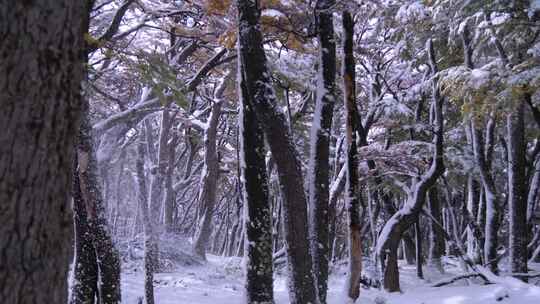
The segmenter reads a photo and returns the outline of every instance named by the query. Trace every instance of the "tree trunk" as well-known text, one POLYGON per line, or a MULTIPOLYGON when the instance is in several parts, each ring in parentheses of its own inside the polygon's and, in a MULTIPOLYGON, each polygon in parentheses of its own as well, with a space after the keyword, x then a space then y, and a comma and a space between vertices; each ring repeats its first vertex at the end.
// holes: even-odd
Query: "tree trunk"
MULTIPOLYGON (((512 111, 507 116, 508 172, 508 178, 509 192, 508 196, 509 214, 509 254, 511 270, 512 273, 527 273, 527 261, 528 257, 527 248, 528 239, 527 234, 527 185, 528 183, 526 175, 526 148, 524 124, 524 102, 518 100, 518 103, 512 111)), ((527 280, 523 276, 522 280, 527 280)))
POLYGON ((336 48, 334 34, 332 10, 330 8, 335 4, 335 0, 318 0, 315 8, 319 47, 319 67, 317 83, 318 91, 310 138, 310 156, 308 176, 309 194, 309 222, 314 276, 318 293, 318 299, 321 304, 326 303, 329 256, 329 184, 330 166, 329 162, 330 146, 330 138, 335 97, 336 57, 336 48))
POLYGON ((73 178, 73 206, 75 227, 75 253, 76 261, 73 265, 73 280, 71 288, 70 304, 79 304, 94 303, 95 299, 99 299, 98 280, 98 269, 96 253, 90 235, 85 204, 81 194, 78 175, 76 173, 73 178))
POLYGON ((164 224, 166 232, 172 232, 174 227, 173 228, 174 211, 175 207, 176 193, 173 186, 173 179, 175 156, 176 145, 178 144, 178 135, 176 132, 172 137, 171 142, 167 146, 169 151, 168 152, 167 169, 165 183, 164 216, 164 224))
MULTIPOLYGON (((495 186, 492 174, 491 174, 484 147, 485 145, 482 132, 477 126, 478 122, 473 119, 472 125, 472 129, 474 148, 474 154, 481 177, 484 191, 485 217, 484 263, 487 263, 491 271, 495 273, 498 272, 497 260, 498 230, 500 225, 499 214, 500 205, 495 186)), ((494 127, 488 123, 487 129, 494 127)))
POLYGON ((246 82, 246 86, 250 99, 250 103, 265 134, 266 139, 276 163, 283 199, 283 215, 290 274, 290 300, 292 304, 316 303, 317 295, 313 277, 311 257, 309 253, 307 206, 300 161, 292 138, 288 131, 287 120, 284 114, 279 110, 266 61, 265 52, 263 48, 263 38, 260 28, 260 10, 258 1, 244 0, 238 0, 239 24, 239 35, 238 52, 241 63, 241 72, 246 82))
POLYGON ((273 294, 273 273, 272 220, 271 204, 269 198, 269 192, 265 159, 264 139, 263 132, 248 101, 250 97, 247 92, 244 79, 238 79, 241 104, 240 109, 239 122, 241 165, 241 177, 244 206, 244 227, 247 240, 244 247, 246 259, 246 289, 247 303, 273 304, 273 294))
POLYGON ((211 228, 212 218, 216 199, 218 176, 219 178, 219 163, 216 144, 219 118, 223 101, 221 96, 226 86, 226 79, 224 79, 219 87, 216 91, 216 101, 213 103, 204 136, 204 145, 205 149, 203 174, 201 176, 201 189, 199 193, 199 202, 202 204, 199 216, 199 224, 195 235, 193 249, 195 254, 206 260, 206 251, 211 233, 211 228))
POLYGON ((415 252, 417 278, 422 279, 424 278, 422 264, 423 264, 422 243, 422 234, 420 226, 420 218, 417 218, 416 222, 414 223, 415 235, 415 245, 416 250, 415 252))
MULTIPOLYGON (((104 304, 111 303, 118 303, 121 301, 120 284, 120 264, 119 255, 114 245, 109 227, 106 219, 105 210, 100 184, 97 173, 97 161, 95 155, 92 133, 90 122, 88 101, 84 101, 80 128, 77 146, 77 162, 78 166, 76 172, 78 180, 79 189, 73 189, 74 193, 80 191, 81 197, 85 204, 88 223, 89 236, 91 239, 96 255, 99 272, 99 295, 100 303, 104 304)), ((79 263, 77 259, 74 263, 79 263)))
POLYGON ((347 149, 346 164, 346 202, 348 210, 349 238, 349 268, 347 288, 347 292, 349 299, 353 302, 358 299, 360 291, 360 283, 362 263, 361 248, 361 226, 359 194, 358 177, 358 168, 357 145, 358 116, 356 102, 356 91, 355 62, 353 49, 354 45, 354 23, 350 12, 344 11, 342 15, 344 36, 343 45, 344 58, 343 67, 344 91, 344 101, 346 109, 346 145, 347 149))
MULTIPOLYGON (((433 140, 435 147, 430 168, 418 180, 414 181, 412 186, 407 192, 407 200, 404 206, 397 212, 392 217, 385 225, 379 236, 377 243, 377 253, 380 258, 383 276, 383 285, 386 290, 390 292, 400 291, 398 264, 397 266, 397 248, 404 232, 418 219, 418 215, 424 205, 427 191, 433 186, 440 175, 444 172, 443 153, 443 124, 442 101, 437 84, 437 77, 432 79, 433 95, 433 102, 435 131, 433 140)), ((431 40, 429 40, 427 45, 431 68, 434 75, 437 73, 437 69, 434 52, 431 40)))
POLYGON ((156 236, 154 229, 149 217, 148 194, 144 170, 144 163, 145 145, 142 143, 138 143, 137 148, 136 172, 137 190, 137 195, 138 203, 142 217, 144 236, 144 264, 145 276, 144 287, 146 304, 155 304, 154 294, 153 279, 156 268, 158 250, 156 236))
MULTIPOLYGON (((172 119, 168 108, 166 107, 163 111, 161 119, 158 142, 157 158, 153 159, 152 164, 154 167, 150 169, 151 177, 149 211, 150 220, 153 227, 154 232, 159 235, 161 232, 161 217, 164 199, 164 193, 169 157, 170 148, 168 144, 172 123, 172 119)), ((152 152, 154 146, 151 139, 152 137, 147 129, 147 138, 148 139, 147 145, 149 149, 148 154, 152 160, 151 155, 157 155, 152 152)), ((155 240, 159 242, 159 238, 155 240)), ((148 125, 149 127, 149 121, 147 120, 148 125)), ((159 256, 156 257, 159 261, 159 256)), ((157 243, 159 249, 159 243, 157 243)))
POLYGON ((72 163, 76 137, 79 124, 84 55, 84 24, 88 22, 89 9, 84 1, 46 0, 40 1, 4 1, 0 7, 0 59, 0 128, 0 223, 0 298, 3 303, 66 303, 68 295, 67 281, 69 262, 72 256, 73 219, 69 204, 69 191, 72 180, 72 163))
MULTIPOLYGON (((444 237, 443 232, 439 226, 433 221, 430 221, 429 248, 429 265, 434 267, 443 274, 444 270, 441 258, 443 256, 445 249, 444 237)), ((438 187, 434 186, 430 190, 428 194, 428 204, 431 216, 438 222, 442 224, 441 206, 440 206, 437 188, 438 187)))
POLYGON ((481 249, 482 248, 478 245, 483 243, 483 240, 480 236, 480 230, 477 224, 476 220, 478 216, 479 208, 480 194, 479 187, 479 183, 474 179, 472 175, 467 176, 467 202, 466 209, 463 213, 467 215, 468 219, 466 219, 469 223, 467 229, 467 252, 470 258, 474 261, 480 261, 482 254, 481 249))

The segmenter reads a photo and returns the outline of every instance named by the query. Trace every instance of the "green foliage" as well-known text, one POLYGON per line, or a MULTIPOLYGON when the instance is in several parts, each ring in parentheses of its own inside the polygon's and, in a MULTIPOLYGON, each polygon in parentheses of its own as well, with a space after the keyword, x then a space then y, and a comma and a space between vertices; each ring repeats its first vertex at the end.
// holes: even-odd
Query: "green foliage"
POLYGON ((133 59, 123 56, 123 60, 127 62, 139 76, 142 83, 147 86, 153 88, 153 91, 159 99, 161 104, 165 106, 170 103, 173 102, 182 108, 187 110, 189 106, 189 101, 187 98, 186 85, 178 79, 176 70, 170 65, 159 55, 145 53, 141 51, 134 61, 133 59))

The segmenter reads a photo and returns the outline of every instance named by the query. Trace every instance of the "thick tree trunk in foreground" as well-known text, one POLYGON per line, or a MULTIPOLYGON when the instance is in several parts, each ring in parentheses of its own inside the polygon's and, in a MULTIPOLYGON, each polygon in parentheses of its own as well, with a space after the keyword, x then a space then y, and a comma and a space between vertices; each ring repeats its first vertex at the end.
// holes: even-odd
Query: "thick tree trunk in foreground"
POLYGON ((508 165, 508 178, 509 192, 508 196, 509 216, 509 253, 511 273, 526 273, 528 256, 527 247, 528 240, 527 217, 527 187, 528 183, 526 173, 526 148, 524 124, 524 102, 518 101, 519 103, 511 113, 507 115, 507 123, 508 165))
POLYGON ((358 115, 356 103, 356 83, 355 62, 353 50, 354 42, 354 24, 353 19, 350 13, 346 11, 342 13, 344 35, 343 46, 344 57, 343 68, 344 90, 344 101, 346 109, 346 145, 347 149, 346 164, 346 201, 348 212, 349 238, 349 268, 347 288, 347 293, 350 300, 355 301, 359 297, 362 262, 361 249, 361 232, 360 203, 358 197, 358 192, 359 188, 358 181, 357 135, 358 125, 358 115))
MULTIPOLYGON (((399 273, 397 261, 397 249, 403 234, 414 222, 418 220, 418 216, 426 200, 426 195, 430 187, 434 185, 439 176, 444 172, 443 153, 443 126, 442 99, 437 84, 437 76, 432 81, 433 108, 434 110, 434 137, 433 142, 435 147, 430 168, 418 180, 414 181, 410 189, 407 189, 407 200, 404 206, 392 216, 392 218, 386 223, 379 236, 376 250, 381 262, 383 277, 383 285, 386 290, 390 292, 400 291, 399 277, 399 273)), ((436 76, 437 70, 434 51, 430 39, 427 46, 432 73, 436 76)))
POLYGON ((260 123, 271 151, 276 163, 280 186, 283 197, 283 212, 284 228, 290 275, 290 300, 292 304, 316 303, 317 299, 308 240, 307 202, 305 194, 301 166, 294 144, 288 130, 286 117, 279 108, 272 85, 269 71, 267 67, 262 34, 260 30, 260 10, 258 1, 244 0, 238 0, 239 24, 239 47, 238 51, 241 62, 241 72, 246 82, 246 86, 250 99, 250 104, 253 108, 260 123))
POLYGON ((3 1, 0 8, 0 108, 0 223, 0 302, 13 304, 34 303, 66 303, 68 295, 67 282, 68 268, 72 255, 73 220, 69 200, 75 142, 79 123, 84 54, 83 26, 88 17, 88 9, 83 1, 45 0, 41 1, 3 1))
POLYGON ((317 83, 318 89, 313 121, 311 129, 310 144, 310 162, 308 176, 310 212, 309 211, 310 224, 311 250, 313 261, 313 268, 320 304, 326 303, 328 273, 329 251, 329 166, 329 150, 333 111, 335 100, 336 54, 336 46, 334 40, 333 16, 330 9, 336 2, 332 0, 319 0, 315 6, 318 33, 319 49, 319 67, 317 83))
POLYGON ((241 179, 243 192, 245 232, 247 239, 245 243, 246 269, 246 289, 247 303, 273 304, 273 293, 272 214, 270 201, 265 159, 264 138, 263 132, 248 101, 250 97, 247 93, 244 80, 238 78, 241 104, 240 105, 239 125, 240 141, 241 179))

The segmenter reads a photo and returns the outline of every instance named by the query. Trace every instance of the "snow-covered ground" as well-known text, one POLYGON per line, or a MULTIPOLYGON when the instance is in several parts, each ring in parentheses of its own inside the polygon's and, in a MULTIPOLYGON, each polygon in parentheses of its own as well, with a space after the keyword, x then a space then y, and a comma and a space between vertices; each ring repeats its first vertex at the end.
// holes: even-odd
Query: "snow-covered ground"
MULTIPOLYGON (((400 280, 403 292, 390 294, 376 289, 362 290, 360 299, 356 303, 365 304, 482 304, 497 303, 520 304, 540 304, 540 287, 523 283, 511 278, 500 279, 497 284, 483 285, 463 280, 448 286, 434 288, 429 285, 446 277, 450 277, 459 273, 458 267, 447 266, 448 272, 445 276, 425 268, 426 280, 419 280, 416 276, 414 266, 402 265, 400 269, 400 280)), ((182 266, 172 272, 157 274, 155 278, 156 303, 161 304, 215 304, 219 303, 228 304, 236 304, 245 303, 243 295, 243 281, 240 258, 223 258, 210 255, 206 264, 202 266, 182 266)), ((143 273, 132 269, 124 271, 122 281, 123 303, 130 304, 138 303, 138 298, 143 297, 143 273)), ((346 277, 344 269, 337 269, 331 277, 329 289, 329 304, 342 304, 347 303, 343 294, 344 281, 346 277)), ((277 304, 289 303, 286 284, 286 276, 282 273, 278 273, 275 279, 275 298, 277 304)), ((533 282, 540 280, 536 278, 533 282)))

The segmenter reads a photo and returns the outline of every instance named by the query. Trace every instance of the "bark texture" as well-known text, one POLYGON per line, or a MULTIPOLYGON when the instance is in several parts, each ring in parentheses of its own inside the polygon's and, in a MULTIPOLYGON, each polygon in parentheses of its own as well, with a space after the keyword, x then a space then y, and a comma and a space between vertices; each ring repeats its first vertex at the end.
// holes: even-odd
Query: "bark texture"
POLYGON ((290 275, 289 289, 291 303, 316 303, 317 298, 312 270, 312 264, 309 252, 307 210, 307 201, 304 189, 301 164, 287 126, 287 119, 280 109, 275 96, 263 46, 263 38, 260 29, 260 13, 259 1, 243 0, 238 0, 239 24, 239 54, 241 62, 241 72, 246 82, 246 88, 250 97, 250 104, 253 108, 260 123, 273 156, 275 160, 282 194, 284 199, 283 206, 283 212, 284 228, 290 275))
POLYGON ((526 174, 526 148, 524 122, 524 109, 525 103, 518 99, 517 104, 512 112, 507 115, 508 157, 508 178, 509 192, 508 196, 509 216, 509 249, 510 267, 512 273, 526 273, 528 256, 527 249, 528 238, 527 219, 527 190, 528 182, 526 174))
POLYGON ((94 303, 95 299, 99 298, 98 281, 98 269, 96 253, 92 242, 89 236, 91 232, 89 226, 86 211, 86 207, 80 189, 80 181, 75 170, 72 187, 74 220, 75 236, 75 260, 73 272, 73 281, 71 291, 70 304, 75 304, 94 303))
POLYGON ((246 271, 246 289, 247 303, 273 304, 273 280, 272 215, 265 161, 264 136, 261 128, 253 110, 247 101, 250 97, 247 93, 244 80, 240 79, 239 89, 241 104, 239 120, 241 167, 241 179, 243 192, 245 232, 247 239, 245 243, 246 271))
POLYGON ((329 255, 329 187, 330 165, 329 161, 330 147, 330 139, 335 98, 336 56, 336 47, 334 39, 333 17, 330 9, 336 2, 332 0, 318 0, 315 7, 319 46, 319 53, 318 90, 313 121, 311 129, 310 146, 310 163, 308 175, 310 213, 309 211, 310 225, 311 250, 313 261, 313 267, 318 294, 318 298, 321 304, 326 303, 329 255))
POLYGON ((353 50, 354 42, 354 24, 352 15, 346 11, 342 14, 344 35, 343 46, 344 57, 343 68, 344 93, 346 112, 346 145, 347 149, 346 164, 346 201, 348 212, 349 238, 349 268, 347 288, 348 297, 354 302, 359 297, 362 262, 361 249, 361 226, 359 193, 358 176, 357 140, 358 120, 358 113, 356 103, 356 83, 355 62, 353 50))
MULTIPOLYGON (((444 270, 441 258, 444 254, 445 250, 445 244, 443 231, 436 225, 434 221, 430 221, 429 248, 429 265, 434 267, 442 273, 444 270)), ((439 201, 439 196, 436 185, 429 190, 428 196, 428 204, 430 213, 437 222, 442 223, 442 218, 441 207, 439 201)))
POLYGON ((83 67, 84 55, 83 26, 88 17, 88 10, 84 1, 44 0, 40 1, 3 1, 0 7, 0 101, 0 222, 0 298, 3 303, 66 303, 68 295, 67 284, 68 267, 72 254, 72 214, 69 202, 69 191, 72 179, 71 169, 80 114, 81 92, 80 85, 84 75, 83 67))
MULTIPOLYGON (((87 223, 88 223, 88 233, 82 236, 78 235, 77 238, 89 238, 95 251, 97 261, 99 278, 98 282, 99 286, 99 303, 105 304, 109 303, 113 304, 121 301, 120 284, 120 265, 119 254, 112 240, 112 235, 107 222, 102 193, 98 176, 97 160, 96 160, 89 115, 89 104, 85 99, 82 109, 82 116, 77 146, 77 156, 76 181, 74 184, 80 187, 77 189, 73 189, 73 193, 79 193, 85 207, 87 223)), ((79 263, 77 256, 75 262, 79 263)))

